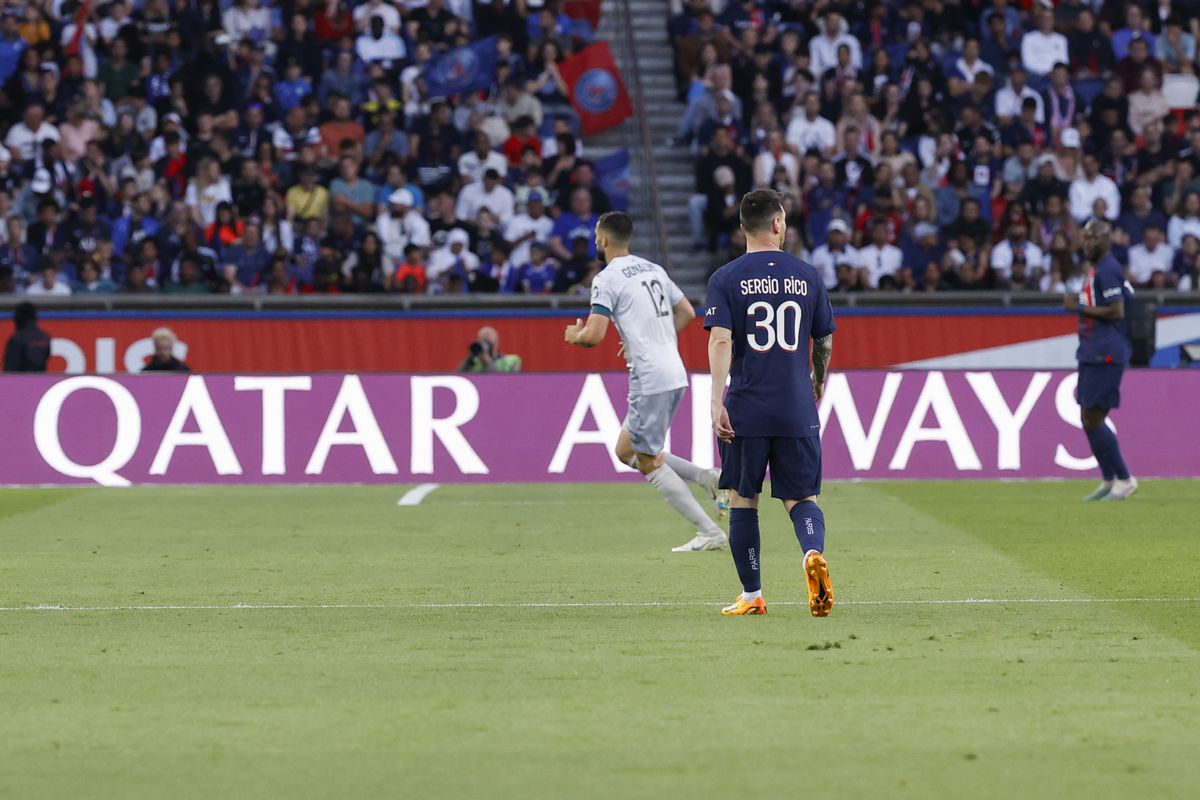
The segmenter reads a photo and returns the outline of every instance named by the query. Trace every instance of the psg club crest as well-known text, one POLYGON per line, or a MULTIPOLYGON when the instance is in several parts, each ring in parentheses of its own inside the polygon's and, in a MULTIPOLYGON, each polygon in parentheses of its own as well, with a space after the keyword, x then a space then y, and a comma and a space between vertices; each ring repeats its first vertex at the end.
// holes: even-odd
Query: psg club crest
POLYGON ((472 84, 479 71, 480 59, 471 47, 460 47, 447 54, 437 65, 436 80, 447 89, 456 93, 464 91, 472 84))
POLYGON ((603 69, 593 68, 584 72, 577 82, 574 88, 576 101, 582 109, 593 114, 603 114, 613 107, 618 97, 618 88, 615 80, 609 72, 603 69))

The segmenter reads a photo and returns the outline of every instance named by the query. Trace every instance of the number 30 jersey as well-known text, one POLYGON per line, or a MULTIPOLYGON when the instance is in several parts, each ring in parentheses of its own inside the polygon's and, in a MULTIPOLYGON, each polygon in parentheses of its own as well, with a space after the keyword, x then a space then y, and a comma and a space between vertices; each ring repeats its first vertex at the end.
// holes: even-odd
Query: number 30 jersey
POLYGON ((654 394, 687 387, 687 375, 678 351, 673 308, 684 295, 661 266, 636 256, 615 257, 592 280, 591 312, 608 316, 616 326, 623 343, 630 376, 629 395, 634 396, 654 394))
POLYGON ((811 340, 823 338, 833 333, 835 325, 827 291, 816 268, 782 251, 751 252, 723 266, 711 276, 708 286, 704 328, 722 327, 732 331, 731 380, 726 402, 733 431, 742 437, 809 437, 819 435, 819 423, 810 375, 811 340))

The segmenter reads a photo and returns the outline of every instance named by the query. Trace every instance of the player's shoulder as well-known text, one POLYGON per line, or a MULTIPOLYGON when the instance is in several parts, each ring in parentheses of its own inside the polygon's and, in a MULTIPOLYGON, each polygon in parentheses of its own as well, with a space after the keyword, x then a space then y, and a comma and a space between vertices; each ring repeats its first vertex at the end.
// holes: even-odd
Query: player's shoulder
POLYGON ((1097 273, 1107 274, 1124 275, 1124 270, 1114 253, 1110 251, 1099 262, 1096 267, 1097 273))

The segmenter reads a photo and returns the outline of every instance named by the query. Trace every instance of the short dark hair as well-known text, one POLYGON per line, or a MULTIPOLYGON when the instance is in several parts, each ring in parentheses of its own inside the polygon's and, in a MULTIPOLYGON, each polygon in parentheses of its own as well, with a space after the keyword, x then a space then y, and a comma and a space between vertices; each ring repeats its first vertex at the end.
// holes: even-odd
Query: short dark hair
POLYGON ((633 221, 629 215, 623 212, 613 211, 601 215, 597 224, 597 230, 602 232, 611 238, 623 243, 628 243, 632 237, 633 221))
POLYGON ((783 213, 783 194, 771 189, 760 189, 747 193, 742 199, 739 209, 741 224, 746 233, 750 234, 762 232, 768 228, 772 219, 783 213))
POLYGON ((18 304, 14 309, 14 321, 17 327, 23 327, 27 325, 35 323, 37 319, 37 310, 33 303, 26 301, 18 304))

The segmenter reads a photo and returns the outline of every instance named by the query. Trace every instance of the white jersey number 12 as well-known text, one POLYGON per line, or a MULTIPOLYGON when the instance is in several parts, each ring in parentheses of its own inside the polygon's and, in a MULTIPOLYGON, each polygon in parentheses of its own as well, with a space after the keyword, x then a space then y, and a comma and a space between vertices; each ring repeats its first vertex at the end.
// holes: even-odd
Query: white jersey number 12
POLYGON ((647 291, 656 312, 657 317, 665 317, 670 315, 670 310, 665 292, 660 281, 656 279, 648 281, 642 281, 641 284, 647 291))

